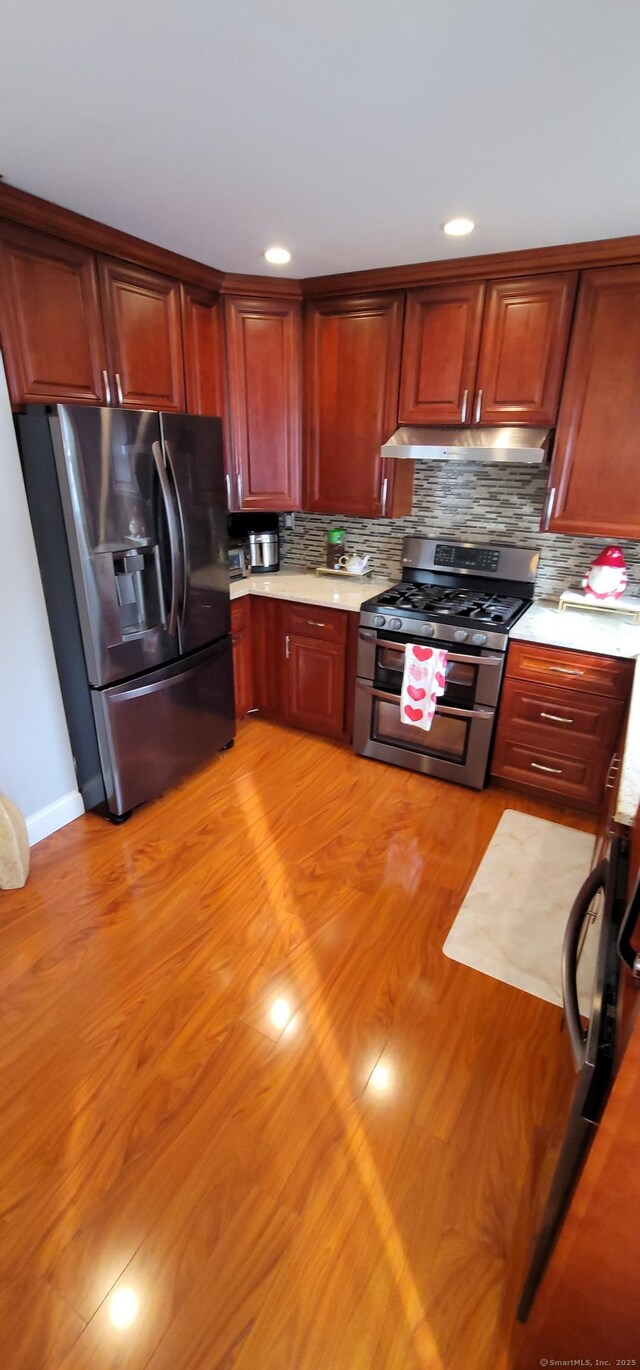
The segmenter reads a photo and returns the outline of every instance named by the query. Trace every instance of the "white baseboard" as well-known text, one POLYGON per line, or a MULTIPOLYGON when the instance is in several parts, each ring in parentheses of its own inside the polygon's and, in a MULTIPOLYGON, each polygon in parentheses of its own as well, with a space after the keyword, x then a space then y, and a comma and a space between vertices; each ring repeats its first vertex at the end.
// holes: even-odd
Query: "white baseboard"
POLYGON ((82 797, 78 791, 73 791, 52 802, 33 814, 27 817, 26 822, 30 846, 34 845, 58 829, 85 813, 82 797))

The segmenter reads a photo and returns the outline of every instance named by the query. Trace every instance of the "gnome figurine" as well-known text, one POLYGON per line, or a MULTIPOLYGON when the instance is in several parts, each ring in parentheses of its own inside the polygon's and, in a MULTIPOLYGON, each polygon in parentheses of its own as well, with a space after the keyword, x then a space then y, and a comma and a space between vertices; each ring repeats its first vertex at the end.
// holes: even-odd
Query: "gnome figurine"
POLYGON ((621 549, 613 544, 606 547, 596 556, 582 582, 582 586, 586 593, 586 597, 597 601, 616 600, 622 596, 627 584, 627 572, 621 549))

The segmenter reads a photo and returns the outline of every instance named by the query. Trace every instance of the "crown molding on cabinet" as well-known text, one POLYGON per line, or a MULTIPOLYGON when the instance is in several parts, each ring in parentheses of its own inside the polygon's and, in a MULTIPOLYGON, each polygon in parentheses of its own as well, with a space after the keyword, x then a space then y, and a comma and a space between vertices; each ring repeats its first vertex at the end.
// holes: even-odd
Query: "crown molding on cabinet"
POLYGON ((0 218, 27 226, 105 254, 152 269, 190 285, 225 294, 270 298, 311 299, 322 296, 359 294, 411 288, 449 280, 456 281, 487 279, 616 265, 640 263, 640 235, 583 242, 340 273, 299 279, 223 272, 59 206, 0 181, 0 218))
POLYGON ((263 297, 268 298, 278 298, 301 299, 303 294, 303 282, 294 278, 274 278, 269 276, 238 273, 231 273, 224 276, 220 289, 222 294, 255 298, 263 297))
POLYGON ((304 278, 301 283, 303 298, 401 289, 422 286, 449 280, 494 279, 540 273, 635 263, 640 262, 640 234, 625 237, 457 258, 304 278))
POLYGON ((75 243, 103 254, 150 268, 164 275, 213 290, 219 290, 223 279, 223 273, 205 265, 42 199, 2 182, 0 186, 0 217, 75 243))

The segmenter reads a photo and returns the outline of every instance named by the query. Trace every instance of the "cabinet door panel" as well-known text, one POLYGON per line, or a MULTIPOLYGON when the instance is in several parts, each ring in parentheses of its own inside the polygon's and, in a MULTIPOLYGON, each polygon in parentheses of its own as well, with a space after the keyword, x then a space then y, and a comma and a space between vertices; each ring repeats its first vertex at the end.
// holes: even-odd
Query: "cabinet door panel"
POLYGON ((479 421, 486 424, 507 422, 538 424, 555 423, 577 281, 577 273, 558 273, 511 281, 495 281, 488 284, 477 381, 477 397, 482 391, 479 421))
POLYGON ((231 602, 231 622, 233 658, 235 706, 235 715, 237 719, 243 718, 254 706, 252 638, 251 629, 251 603, 249 597, 231 602))
POLYGON ((116 379, 114 402, 136 408, 146 408, 180 412, 184 410, 184 382, 179 283, 135 266, 105 258, 100 258, 100 282, 105 318, 108 351, 111 370, 116 379))
POLYGON ((0 301, 3 350, 12 402, 16 404, 49 401, 104 403, 106 396, 103 375, 106 359, 98 292, 96 259, 90 251, 19 226, 4 224, 0 229, 0 301))
POLYGON ((484 292, 483 283, 461 283, 430 287, 408 292, 403 343, 399 413, 400 423, 440 424, 470 423, 479 348, 484 292))
POLYGON ((287 679, 287 722, 295 726, 336 738, 342 737, 344 732, 345 695, 345 646, 299 636, 290 636, 288 640, 287 679))
POLYGON ((238 504, 241 509, 273 511, 300 509, 300 442, 302 363, 302 306, 297 300, 226 298, 225 317, 229 387, 229 423, 234 466, 239 479, 238 504))
POLYGON ((182 313, 187 411, 192 414, 223 417, 225 413, 224 392, 224 357, 222 305, 218 296, 182 286, 182 313))
POLYGON ((316 301, 307 306, 305 344, 305 447, 307 488, 305 506, 313 511, 360 516, 376 516, 411 512, 411 472, 397 473, 392 462, 382 462, 380 447, 396 428, 403 304, 402 294, 382 296, 316 301))
POLYGON ((549 526, 552 531, 612 537, 640 537, 640 341, 640 265, 586 271, 582 278, 562 397, 550 483, 555 495, 549 526))

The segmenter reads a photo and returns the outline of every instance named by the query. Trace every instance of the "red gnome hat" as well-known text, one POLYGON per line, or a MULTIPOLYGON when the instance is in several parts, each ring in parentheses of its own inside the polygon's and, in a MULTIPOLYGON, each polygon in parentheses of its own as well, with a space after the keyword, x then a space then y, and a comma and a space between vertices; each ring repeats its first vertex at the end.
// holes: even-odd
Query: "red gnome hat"
POLYGON ((583 587, 591 597, 598 599, 618 598, 622 595, 627 583, 627 572, 622 551, 618 546, 608 545, 595 558, 588 572, 582 582, 583 587))

